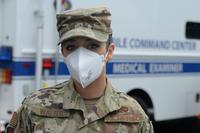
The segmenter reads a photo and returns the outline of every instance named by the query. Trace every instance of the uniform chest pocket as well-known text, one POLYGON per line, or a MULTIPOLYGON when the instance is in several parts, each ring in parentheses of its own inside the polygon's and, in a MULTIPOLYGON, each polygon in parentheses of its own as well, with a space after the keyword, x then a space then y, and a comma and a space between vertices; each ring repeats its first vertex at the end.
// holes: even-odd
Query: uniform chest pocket
POLYGON ((70 121, 66 118, 67 119, 53 118, 44 118, 39 121, 34 123, 35 127, 34 125, 34 133, 63 133, 67 130, 66 128, 68 124, 69 126, 69 122, 67 121, 70 121))
POLYGON ((37 108, 32 108, 31 111, 31 118, 33 125, 33 132, 36 133, 60 133, 64 132, 64 131, 67 126, 65 125, 69 125, 70 121, 70 113, 64 110, 60 109, 55 109, 37 108))
POLYGON ((132 114, 126 113, 115 113, 111 115, 105 117, 104 121, 105 123, 105 127, 107 127, 104 132, 106 133, 110 132, 108 133, 134 133, 139 132, 140 128, 140 123, 144 121, 144 117, 141 115, 132 114))
POLYGON ((138 122, 133 122, 135 123, 131 122, 123 122, 125 121, 121 122, 117 122, 114 121, 110 122, 106 122, 102 125, 104 125, 102 130, 104 131, 101 133, 138 133, 140 129, 140 123, 138 122))
POLYGON ((45 118, 44 120, 44 118, 39 121, 34 123, 35 127, 34 125, 34 133, 76 133, 79 126, 79 124, 76 120, 72 119, 64 118, 60 119, 62 118, 45 118))

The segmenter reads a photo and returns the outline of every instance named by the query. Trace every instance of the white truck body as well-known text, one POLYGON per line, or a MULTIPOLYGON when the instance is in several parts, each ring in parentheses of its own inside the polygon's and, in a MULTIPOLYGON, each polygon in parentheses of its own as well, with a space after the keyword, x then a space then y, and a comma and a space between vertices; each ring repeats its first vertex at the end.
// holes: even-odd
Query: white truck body
MULTIPOLYGON (((79 0, 70 1, 73 9, 83 7, 91 7, 101 5, 106 5, 112 11, 112 17, 113 39, 116 44, 116 49, 114 58, 109 63, 107 67, 108 77, 116 88, 129 94, 138 93, 147 100, 149 106, 148 110, 154 114, 154 120, 159 121, 168 120, 195 116, 200 110, 200 41, 196 39, 186 39, 185 34, 185 28, 188 21, 200 22, 199 11, 200 1, 196 0, 191 1, 187 0, 170 0, 166 1, 154 0, 150 1, 140 0, 129 0, 123 1, 109 0, 86 0, 82 2, 79 0)), ((58 49, 57 46, 58 35, 56 29, 56 20, 55 16, 56 12, 53 5, 54 0, 14 0, 10 1, 4 0, 0 0, 0 46, 11 46, 13 50, 12 70, 13 72, 11 84, 0 84, 0 119, 7 121, 12 117, 8 112, 17 110, 25 96, 36 90, 40 87, 50 86, 68 79, 70 74, 66 75, 66 68, 63 62, 62 56, 57 54, 58 49), (57 73, 55 71, 55 63, 52 68, 44 70, 41 66, 42 59, 51 59, 59 64, 57 73), (41 82, 38 77, 42 71, 41 82)), ((57 3, 57 12, 62 8, 57 3)), ((0 69, 2 69, 1 62, 0 69)))

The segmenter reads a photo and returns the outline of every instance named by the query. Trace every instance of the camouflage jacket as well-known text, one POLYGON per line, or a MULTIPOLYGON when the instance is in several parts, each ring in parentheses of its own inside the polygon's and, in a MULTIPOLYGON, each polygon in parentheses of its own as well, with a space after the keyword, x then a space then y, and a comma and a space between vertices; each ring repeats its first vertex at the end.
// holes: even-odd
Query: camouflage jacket
POLYGON ((80 96, 74 89, 72 80, 70 80, 50 88, 42 89, 26 98, 25 99, 22 104, 18 111, 14 113, 12 118, 9 124, 7 129, 7 133, 72 133, 153 133, 153 128, 151 123, 139 105, 136 101, 125 94, 117 91, 113 88, 108 81, 105 93, 97 102, 92 112, 87 113, 86 108, 84 101, 80 96))

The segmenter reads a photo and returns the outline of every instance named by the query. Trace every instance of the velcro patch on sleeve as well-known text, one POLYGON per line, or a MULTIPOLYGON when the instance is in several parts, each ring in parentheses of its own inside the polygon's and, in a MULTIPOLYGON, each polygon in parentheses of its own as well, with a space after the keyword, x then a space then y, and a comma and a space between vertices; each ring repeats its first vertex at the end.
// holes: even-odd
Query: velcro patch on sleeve
POLYGON ((17 124, 18 117, 16 112, 14 112, 10 121, 9 124, 11 127, 16 128, 17 124))

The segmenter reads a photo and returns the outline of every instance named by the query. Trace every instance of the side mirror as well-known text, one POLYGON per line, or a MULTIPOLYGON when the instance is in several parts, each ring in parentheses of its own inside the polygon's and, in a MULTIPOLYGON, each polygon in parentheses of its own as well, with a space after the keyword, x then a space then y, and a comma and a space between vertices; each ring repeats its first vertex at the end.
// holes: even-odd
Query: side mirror
POLYGON ((200 22, 187 22, 186 25, 186 30, 185 34, 186 38, 191 39, 200 39, 200 22))

